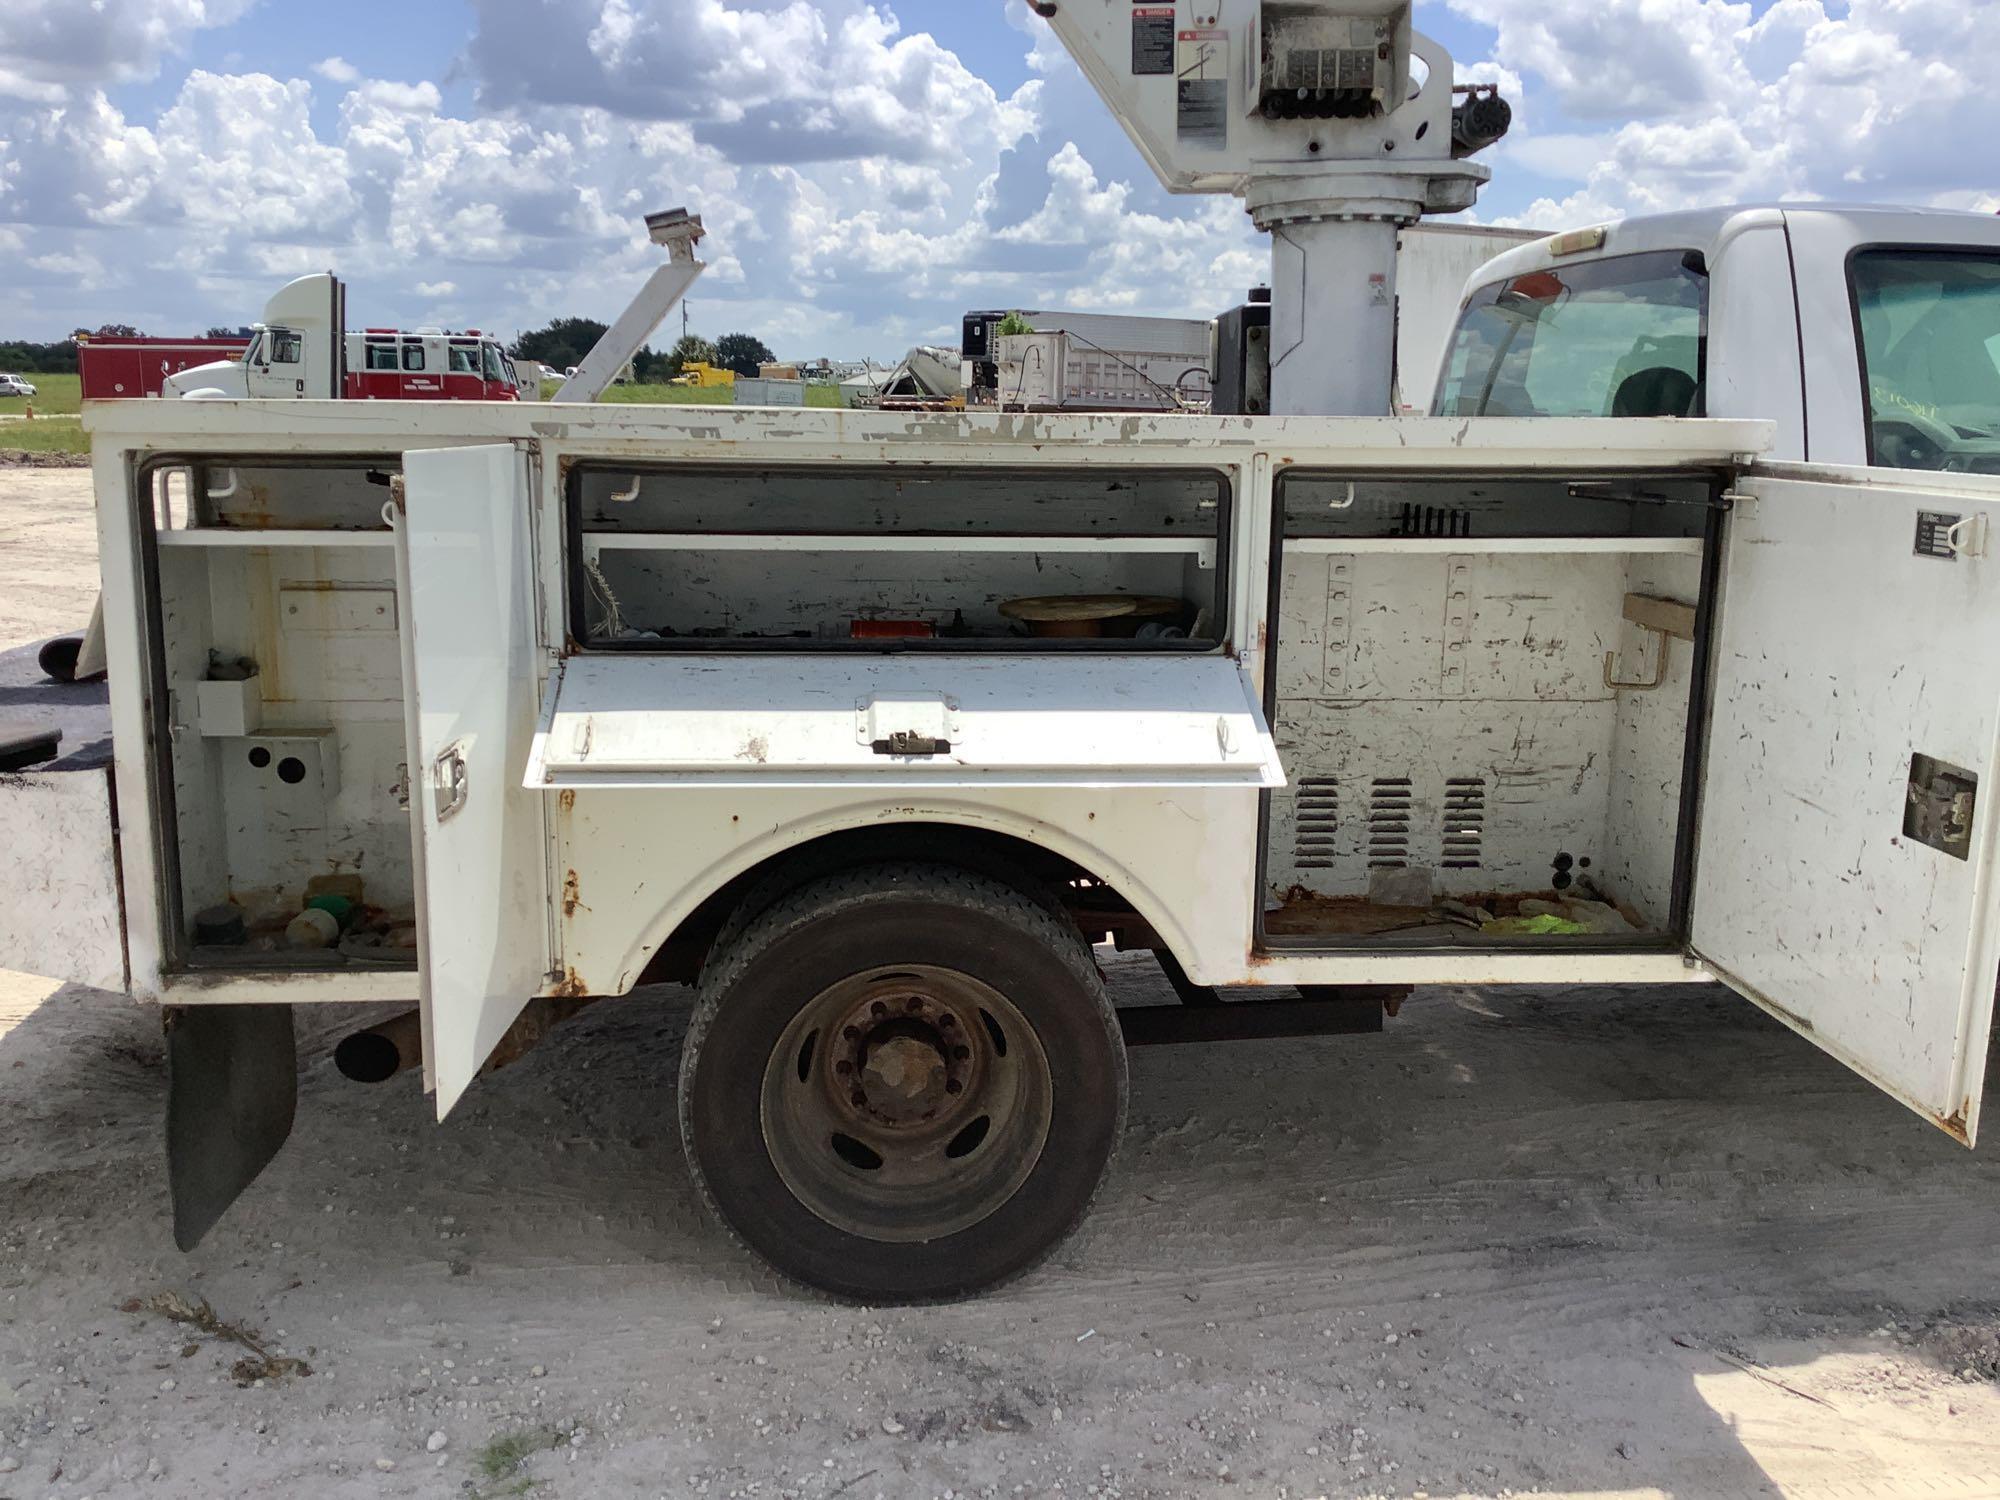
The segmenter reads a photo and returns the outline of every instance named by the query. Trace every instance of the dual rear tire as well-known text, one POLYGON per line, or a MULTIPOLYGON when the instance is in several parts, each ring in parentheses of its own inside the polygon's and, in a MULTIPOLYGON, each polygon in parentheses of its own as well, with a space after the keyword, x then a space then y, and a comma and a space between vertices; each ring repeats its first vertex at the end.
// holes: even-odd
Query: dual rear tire
POLYGON ((943 866, 885 865, 832 876, 786 894, 731 934, 703 971, 682 1059, 679 1094, 681 1131, 697 1187, 715 1212, 753 1250, 784 1275, 844 1298, 880 1303, 948 1299, 987 1289, 1035 1265, 1078 1224, 1095 1196, 1114 1154, 1127 1106, 1127 1067, 1117 1020, 1084 940, 1057 912, 999 881, 943 866))

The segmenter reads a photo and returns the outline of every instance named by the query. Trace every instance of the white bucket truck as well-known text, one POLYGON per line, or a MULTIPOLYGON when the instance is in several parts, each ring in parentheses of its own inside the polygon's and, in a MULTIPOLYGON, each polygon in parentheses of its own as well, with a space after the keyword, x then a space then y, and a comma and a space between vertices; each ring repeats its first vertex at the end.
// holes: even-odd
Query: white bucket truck
MULTIPOLYGON (((165 1008, 176 1238, 192 1244, 279 1147, 292 1119, 296 1001, 411 1007, 342 1044, 349 1072, 380 1075, 419 1057, 439 1110, 577 1005, 663 979, 696 986, 678 1093, 683 1142, 706 1197, 749 1246, 787 1273, 838 1294, 880 1300, 965 1294, 1030 1266, 1083 1215, 1115 1150, 1126 1104, 1126 1041, 1369 1027, 1412 984, 1654 985, 1662 1007, 1720 978, 1968 1144, 1975 1134, 2000 945, 1992 885, 2000 724, 2000 582, 1986 534, 2000 491, 1979 478, 1767 463, 1768 421, 917 414, 462 403, 121 402, 93 412, 129 988, 165 1008), (1185 1005, 1115 1012, 1090 952, 1103 937, 1158 954, 1185 1005)), ((1245 108, 1260 27, 1313 10, 1207 6, 1237 62, 1217 76, 1231 140, 1328 142, 1327 121, 1245 108)), ((1441 109, 1449 62, 1389 20, 1383 45, 1432 55, 1425 98, 1400 107, 1341 92, 1339 125, 1422 146, 1403 108, 1441 109)), ((1159 41, 1126 4, 1063 3, 1151 70, 1159 41)), ((1339 365, 1286 350, 1273 375, 1286 397, 1339 365)), ((1387 409, 1386 324, 1377 369, 1340 386, 1387 409)))

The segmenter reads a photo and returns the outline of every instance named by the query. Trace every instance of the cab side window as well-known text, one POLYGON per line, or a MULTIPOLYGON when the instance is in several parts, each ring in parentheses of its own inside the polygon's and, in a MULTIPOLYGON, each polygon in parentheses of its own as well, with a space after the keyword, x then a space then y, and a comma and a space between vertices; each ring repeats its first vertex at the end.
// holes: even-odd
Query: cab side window
POLYGON ((271 337, 271 359, 273 363, 297 364, 302 356, 302 334, 288 330, 274 330, 271 337))
POLYGON ((1860 338, 1871 462, 1885 467, 2000 473, 2000 255, 1967 251, 1880 249, 1856 253, 1850 265, 1850 280, 1860 338))
POLYGON ((405 343, 401 348, 402 367, 405 372, 422 372, 425 368, 425 352, 421 343, 405 343))

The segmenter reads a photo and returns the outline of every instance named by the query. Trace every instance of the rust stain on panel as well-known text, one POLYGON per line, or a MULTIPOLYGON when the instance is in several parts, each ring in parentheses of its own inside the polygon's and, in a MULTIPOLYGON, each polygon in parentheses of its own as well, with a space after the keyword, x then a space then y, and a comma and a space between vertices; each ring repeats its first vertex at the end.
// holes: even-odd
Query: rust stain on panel
POLYGON ((567 918, 573 916, 579 907, 588 910, 587 906, 580 902, 580 884, 578 874, 573 868, 566 872, 563 885, 562 904, 563 915, 567 918))

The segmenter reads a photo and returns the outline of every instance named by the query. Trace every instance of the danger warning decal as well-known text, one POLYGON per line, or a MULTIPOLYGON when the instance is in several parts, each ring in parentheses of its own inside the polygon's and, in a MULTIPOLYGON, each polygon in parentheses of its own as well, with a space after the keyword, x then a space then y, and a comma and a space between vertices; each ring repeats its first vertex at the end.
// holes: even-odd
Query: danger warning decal
POLYGON ((1177 33, 1175 68, 1177 83, 1177 138, 1183 144, 1220 148, 1226 145, 1228 88, 1228 31, 1214 30, 1182 30, 1177 33))
POLYGON ((1175 13, 1172 5, 1135 5, 1132 14, 1131 73, 1136 76, 1156 75, 1165 76, 1174 72, 1175 54, 1175 13))

